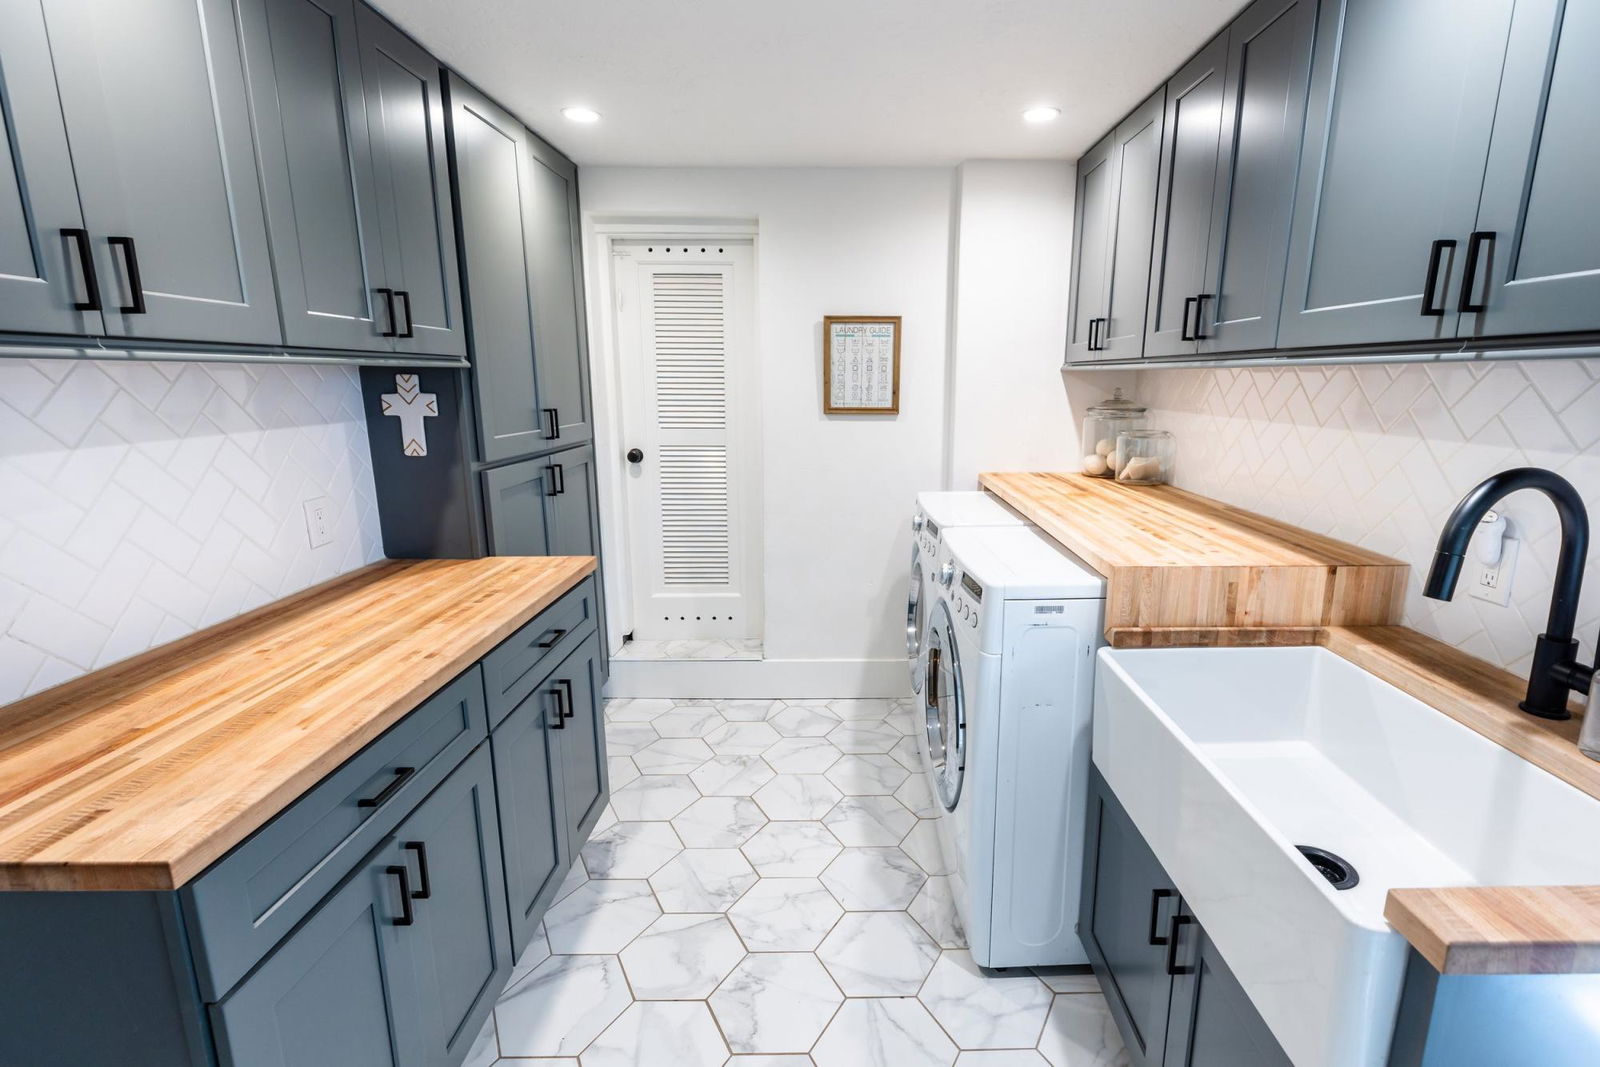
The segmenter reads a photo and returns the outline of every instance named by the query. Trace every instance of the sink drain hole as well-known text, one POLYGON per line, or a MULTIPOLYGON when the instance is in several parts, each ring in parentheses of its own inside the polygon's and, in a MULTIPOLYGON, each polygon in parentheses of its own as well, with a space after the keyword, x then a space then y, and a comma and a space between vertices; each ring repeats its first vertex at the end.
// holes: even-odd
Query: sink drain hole
POLYGON ((1359 882, 1359 875, 1353 865, 1338 855, 1317 847, 1300 845, 1298 849, 1315 869, 1337 890, 1343 890, 1355 887, 1359 882))

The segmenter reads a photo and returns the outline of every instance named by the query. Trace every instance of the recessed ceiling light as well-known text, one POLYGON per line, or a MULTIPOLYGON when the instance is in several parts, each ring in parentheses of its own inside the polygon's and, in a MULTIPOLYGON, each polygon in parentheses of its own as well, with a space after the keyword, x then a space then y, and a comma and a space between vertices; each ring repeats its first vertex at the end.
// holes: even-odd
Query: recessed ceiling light
POLYGON ((582 106, 570 106, 562 109, 563 116, 569 120, 577 123, 590 124, 598 122, 601 118, 601 114, 594 109, 582 106))
POLYGON ((1025 109, 1022 114, 1026 122, 1035 124, 1051 122, 1058 118, 1061 114, 1060 109, 1052 106, 1036 106, 1025 109))

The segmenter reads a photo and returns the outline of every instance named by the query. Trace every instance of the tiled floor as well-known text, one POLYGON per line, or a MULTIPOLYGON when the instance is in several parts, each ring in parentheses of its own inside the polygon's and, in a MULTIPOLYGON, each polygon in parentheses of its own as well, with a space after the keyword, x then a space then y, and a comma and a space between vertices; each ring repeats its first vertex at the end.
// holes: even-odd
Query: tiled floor
POLYGON ((695 639, 666 641, 634 640, 626 642, 613 658, 626 660, 761 660, 763 656, 763 643, 758 639, 695 639))
POLYGON ((891 701, 849 700, 825 702, 621 700, 607 705, 613 802, 544 920, 544 935, 526 951, 469 1061, 469 1067, 1033 1067, 1124 1065, 1129 1062, 1092 976, 1065 971, 985 973, 971 961, 948 894, 948 868, 929 820, 934 806, 920 773, 909 708, 891 701))

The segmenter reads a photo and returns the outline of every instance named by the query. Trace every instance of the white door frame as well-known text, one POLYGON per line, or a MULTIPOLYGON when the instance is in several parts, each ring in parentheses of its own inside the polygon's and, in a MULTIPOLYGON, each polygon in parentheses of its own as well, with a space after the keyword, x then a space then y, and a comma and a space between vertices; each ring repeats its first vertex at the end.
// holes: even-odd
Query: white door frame
MULTIPOLYGON (((755 219, 713 220, 639 216, 584 216, 583 223, 588 292, 593 294, 587 309, 591 345, 590 358, 595 427, 596 467, 601 513, 601 543, 606 562, 605 598, 610 625, 609 642, 614 653, 635 627, 633 554, 628 521, 605 521, 606 516, 628 516, 625 404, 616 286, 613 275, 613 253, 616 242, 659 239, 664 241, 749 240, 753 247, 752 292, 759 292, 759 239, 755 219)), ((750 303, 752 350, 743 407, 744 446, 749 461, 748 490, 754 500, 762 500, 762 440, 759 432, 760 374, 758 301, 750 303)), ((753 610, 761 612, 764 560, 757 559, 750 576, 753 610)), ((750 510, 752 544, 763 545, 764 504, 750 510)))

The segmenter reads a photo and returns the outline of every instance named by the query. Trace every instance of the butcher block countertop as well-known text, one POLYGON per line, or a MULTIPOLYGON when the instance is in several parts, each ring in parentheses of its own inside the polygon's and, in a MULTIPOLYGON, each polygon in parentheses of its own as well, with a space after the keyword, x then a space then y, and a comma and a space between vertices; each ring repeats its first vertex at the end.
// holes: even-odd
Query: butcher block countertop
POLYGON ((172 890, 194 877, 594 570, 593 557, 501 557, 479 559, 382 562, 0 709, 0 890, 172 890))
POLYGON ((1113 647, 1315 644, 1322 626, 1388 625, 1398 620, 1409 569, 1403 562, 1169 486, 1131 486, 1073 473, 1018 472, 981 474, 980 485, 1085 561, 1107 579, 1106 639, 1113 647))

